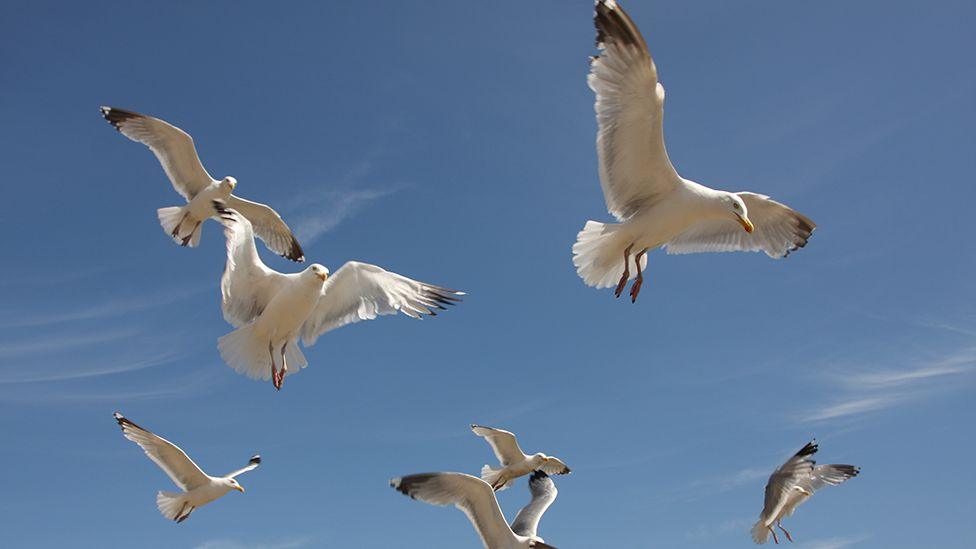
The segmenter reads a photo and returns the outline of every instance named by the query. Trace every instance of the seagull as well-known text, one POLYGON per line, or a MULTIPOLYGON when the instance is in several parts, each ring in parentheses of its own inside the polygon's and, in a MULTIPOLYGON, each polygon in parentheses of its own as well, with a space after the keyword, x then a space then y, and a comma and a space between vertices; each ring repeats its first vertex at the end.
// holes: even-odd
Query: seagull
POLYGON ((450 472, 436 472, 411 475, 392 479, 389 484, 396 490, 415 499, 434 505, 445 505, 452 504, 465 513, 477 531, 486 549, 513 549, 517 548, 556 549, 537 538, 515 532, 506 522, 491 486, 484 481, 473 476, 462 473, 450 472))
POLYGON ((770 477, 765 488, 765 498, 764 507, 758 520, 751 529, 752 538, 758 544, 766 544, 771 533, 775 544, 779 543, 777 535, 772 526, 775 524, 785 534, 789 541, 794 541, 791 535, 781 524, 782 518, 791 516, 797 507, 811 497, 814 492, 827 485, 838 485, 859 474, 860 468, 851 465, 833 464, 815 466, 815 461, 811 458, 818 450, 817 442, 813 440, 777 469, 770 477))
POLYGON ((481 478, 490 484, 495 491, 508 488, 515 479, 535 471, 540 470, 548 474, 569 474, 572 470, 557 458, 538 453, 530 456, 525 454, 520 447, 513 433, 503 430, 471 424, 471 429, 478 436, 485 438, 492 448, 502 467, 498 469, 494 469, 488 465, 484 465, 481 471, 481 478))
POLYGON ((196 247, 200 239, 202 222, 216 214, 212 206, 213 199, 220 199, 249 219, 256 233, 272 251, 288 259, 298 262, 304 261, 304 253, 296 238, 276 211, 264 204, 249 201, 231 194, 237 184, 236 178, 227 176, 218 181, 212 178, 202 164, 190 135, 178 128, 160 119, 113 107, 102 106, 100 109, 103 117, 124 136, 148 146, 158 159, 174 187, 187 201, 186 205, 158 209, 157 214, 164 231, 182 246, 196 247))
POLYGON ((532 498, 529 503, 519 511, 511 525, 513 532, 518 535, 527 537, 538 542, 545 542, 542 538, 537 535, 538 526, 542 516, 555 500, 558 492, 552 479, 544 471, 536 471, 530 476, 528 484, 532 498))
POLYGON ((634 22, 614 0, 597 0, 595 13, 596 41, 600 54, 591 59, 588 83, 596 95, 595 108, 598 125, 597 147, 601 185, 608 209, 619 223, 586 222, 573 247, 573 261, 579 275, 587 285, 602 288, 616 286, 615 295, 619 298, 629 280, 635 278, 630 291, 631 302, 635 302, 640 291, 649 250, 665 247, 669 254, 706 252, 763 251, 772 258, 783 258, 792 251, 805 246, 816 226, 809 218, 762 194, 716 190, 679 176, 668 157, 663 138, 663 109, 665 93, 646 43, 634 22))
POLYGON ((140 446, 149 458, 163 470, 183 492, 178 493, 161 491, 157 494, 157 507, 164 517, 179 523, 187 519, 194 510, 223 496, 232 490, 245 491, 235 479, 238 475, 257 468, 261 462, 261 457, 257 455, 253 456, 247 465, 222 477, 211 477, 205 473, 176 445, 137 425, 116 411, 113 415, 117 421, 125 437, 140 446))
POLYGON ((218 347, 223 360, 237 371, 253 379, 271 379, 275 388, 280 390, 285 376, 307 366, 307 362, 297 343, 300 337, 305 348, 314 344, 322 333, 353 323, 399 312, 418 320, 423 315, 437 316, 433 309, 445 310, 447 305, 455 305, 464 293, 413 280, 374 265, 352 261, 346 263, 331 277, 328 268, 316 263, 299 273, 283 274, 268 268, 259 258, 254 242, 251 224, 246 217, 216 200, 214 206, 224 227, 227 245, 227 262, 221 281, 223 317, 237 329, 218 339, 218 347))

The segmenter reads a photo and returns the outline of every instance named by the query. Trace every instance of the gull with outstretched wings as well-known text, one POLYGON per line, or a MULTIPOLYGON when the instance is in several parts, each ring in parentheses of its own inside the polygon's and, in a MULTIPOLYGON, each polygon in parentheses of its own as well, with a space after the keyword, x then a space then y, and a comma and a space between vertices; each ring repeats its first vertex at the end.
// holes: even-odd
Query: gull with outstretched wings
POLYGON ((543 515, 556 499, 558 492, 554 483, 547 473, 540 471, 535 471, 530 477, 528 483, 531 496, 530 502, 518 512, 511 526, 512 530, 517 534, 541 542, 545 541, 538 534, 538 526, 543 515))
POLYGON ((507 523, 492 489, 486 482, 473 476, 461 473, 449 472, 417 474, 395 478, 390 481, 391 487, 412 498, 434 505, 453 505, 464 512, 478 533, 486 549, 515 549, 519 548, 550 549, 554 548, 535 537, 515 532, 507 523))
POLYGON ((141 447, 148 457, 162 469, 183 492, 158 492, 156 502, 159 510, 163 516, 178 523, 184 521, 194 510, 223 496, 232 490, 245 491, 234 477, 254 469, 262 462, 259 455, 254 455, 246 466, 221 477, 212 477, 203 472, 178 446, 132 422, 116 411, 113 415, 121 428, 124 436, 141 447))
POLYGON ((858 475, 860 470, 857 466, 838 464, 817 465, 812 458, 819 448, 815 440, 807 443, 804 447, 777 469, 770 477, 765 488, 764 507, 758 520, 751 529, 752 538, 758 544, 766 543, 771 533, 775 543, 779 543, 778 537, 772 526, 774 525, 784 532, 789 541, 794 541, 791 535, 781 524, 781 519, 791 516, 797 507, 811 497, 814 492, 828 485, 832 486, 840 484, 858 475))
POLYGON ((615 295, 619 297, 630 278, 635 279, 630 291, 631 300, 635 302, 641 288, 648 251, 664 246, 669 254, 705 252, 762 251, 774 258, 784 257, 792 251, 805 246, 816 226, 809 218, 767 196, 750 192, 729 192, 710 188, 679 176, 669 159, 664 142, 663 121, 665 93, 647 45, 636 25, 615 0, 597 0, 595 22, 599 55, 592 57, 588 83, 596 95, 595 108, 598 125, 597 147, 600 180, 607 207, 618 223, 586 222, 573 247, 573 261, 579 275, 587 285, 599 288, 615 287, 615 295))
POLYGON ((268 268, 258 256, 250 223, 247 218, 218 200, 214 205, 224 226, 227 245, 227 262, 221 281, 223 317, 237 329, 217 340, 219 351, 225 362, 239 372, 253 379, 271 379, 276 389, 280 389, 285 375, 295 373, 308 364, 297 344, 300 337, 305 347, 311 346, 325 332, 353 323, 399 312, 416 319, 425 315, 436 316, 435 309, 445 310, 447 306, 456 304, 464 293, 413 280, 371 264, 349 261, 333 275, 321 264, 313 264, 301 272, 286 274, 268 268))
POLYGON ((502 467, 496 469, 484 464, 481 473, 481 478, 490 484, 494 490, 501 490, 509 487, 514 480, 537 470, 553 475, 567 474, 571 472, 570 468, 558 458, 539 453, 530 456, 524 453, 520 447, 514 434, 508 431, 472 424, 471 429, 476 435, 484 438, 490 445, 502 467))
POLYGON ((267 205, 242 199, 232 194, 237 184, 236 178, 227 176, 218 181, 212 178, 202 164, 191 136, 179 128, 159 119, 123 109, 103 106, 101 112, 104 118, 123 135, 150 148, 161 164, 176 191, 186 199, 186 205, 158 209, 157 214, 164 231, 182 246, 198 246, 204 220, 217 215, 212 206, 213 200, 219 199, 249 219, 256 234, 274 252, 288 259, 298 262, 304 261, 304 253, 296 238, 277 212, 267 205))

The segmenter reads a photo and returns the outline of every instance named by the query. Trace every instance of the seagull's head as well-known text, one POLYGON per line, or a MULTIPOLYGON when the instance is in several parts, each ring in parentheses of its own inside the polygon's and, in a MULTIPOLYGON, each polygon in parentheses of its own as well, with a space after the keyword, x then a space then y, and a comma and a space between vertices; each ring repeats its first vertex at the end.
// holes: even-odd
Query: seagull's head
POLYGON ((725 200, 727 209, 732 213, 735 219, 743 228, 748 233, 752 233, 754 230, 754 226, 748 216, 748 212, 744 201, 737 195, 733 193, 727 193, 726 200, 725 200))
POLYGON ((321 265, 316 263, 308 267, 305 272, 308 273, 308 276, 317 278, 320 282, 324 283, 328 279, 329 275, 329 269, 321 265))
POLYGON ((228 191, 233 191, 237 184, 236 178, 230 176, 226 176, 221 181, 221 187, 230 190, 228 191))
POLYGON ((536 453, 531 458, 535 463, 540 464, 546 461, 547 460, 547 456, 545 454, 541 453, 536 453))
POLYGON ((227 481, 229 489, 236 490, 242 493, 246 490, 233 478, 229 478, 227 481))

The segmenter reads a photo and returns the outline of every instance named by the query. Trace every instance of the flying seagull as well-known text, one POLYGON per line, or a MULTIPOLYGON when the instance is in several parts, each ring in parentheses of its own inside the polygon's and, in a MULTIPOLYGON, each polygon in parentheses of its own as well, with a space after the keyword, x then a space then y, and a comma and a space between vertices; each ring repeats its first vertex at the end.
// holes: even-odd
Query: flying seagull
POLYGON ((121 133, 130 139, 147 145, 158 159, 174 187, 188 202, 185 206, 167 207, 156 211, 164 231, 182 246, 195 247, 200 241, 202 222, 216 214, 212 206, 213 199, 221 199, 250 220, 256 233, 272 251, 288 259, 298 262, 304 261, 304 252, 289 228, 277 213, 267 205, 246 200, 231 194, 237 184, 236 178, 228 176, 219 181, 212 178, 201 163, 190 135, 163 120, 118 108, 102 106, 101 115, 121 133))
POLYGON ((588 83, 596 95, 595 109, 598 125, 597 147, 601 185, 609 212, 619 223, 586 222, 573 247, 573 261, 579 275, 587 285, 602 288, 615 287, 615 296, 620 297, 628 280, 636 278, 629 292, 634 303, 641 289, 648 251, 664 246, 669 254, 705 252, 763 251, 772 258, 780 258, 805 245, 816 227, 812 220, 762 194, 715 190, 679 176, 670 161, 665 148, 662 123, 665 93, 646 43, 636 25, 615 0, 597 0, 595 14, 596 42, 601 54, 592 58, 588 83))
POLYGON ((218 348, 225 362, 239 372, 253 379, 271 379, 276 389, 280 389, 286 374, 293 374, 308 364, 297 343, 300 337, 305 348, 313 345, 322 333, 353 323, 399 312, 418 320, 423 315, 436 316, 434 309, 443 309, 460 301, 461 292, 412 280, 374 265, 352 261, 346 263, 331 277, 327 268, 319 264, 313 264, 300 273, 283 274, 268 268, 259 258, 254 243, 251 225, 247 218, 216 200, 214 205, 224 226, 227 244, 227 262, 221 281, 223 317, 237 329, 219 339, 218 348))
POLYGON ((140 446, 149 458, 163 470, 183 492, 178 493, 161 491, 157 494, 157 507, 163 516, 178 523, 187 519, 194 510, 223 496, 232 490, 245 491, 235 479, 238 475, 257 468, 261 461, 260 455, 254 455, 246 466, 222 477, 211 477, 205 473, 176 445, 137 425, 116 411, 113 415, 120 426, 125 437, 140 446))
POLYGON ((543 515, 556 499, 558 492, 552 479, 544 471, 535 471, 529 478, 528 486, 532 497, 529 503, 519 511, 514 520, 511 527, 514 533, 541 542, 545 542, 537 533, 539 523, 543 515))
POLYGON ((477 435, 486 439, 491 446, 501 465, 500 469, 495 469, 486 464, 481 470, 481 478, 490 484, 495 491, 508 488, 515 479, 538 470, 554 475, 571 473, 571 469, 557 458, 538 453, 530 456, 525 454, 520 447, 513 432, 471 424, 471 429, 477 435))
POLYGON ((791 516, 797 507, 811 497, 814 492, 825 486, 840 484, 859 474, 860 468, 850 465, 832 464, 816 466, 812 456, 819 450, 815 440, 808 443, 798 452, 775 471, 770 477, 765 488, 765 496, 764 507, 758 520, 751 529, 752 538, 758 544, 766 544, 771 533, 775 543, 779 543, 777 535, 773 528, 774 524, 785 533, 789 541, 793 541, 791 534, 781 525, 781 519, 791 516))
POLYGON ((477 531, 486 549, 513 549, 517 548, 554 549, 537 538, 517 533, 507 523, 491 487, 482 480, 468 474, 450 472, 416 474, 392 479, 389 484, 398 491, 413 498, 434 505, 445 505, 452 504, 465 513, 477 531))

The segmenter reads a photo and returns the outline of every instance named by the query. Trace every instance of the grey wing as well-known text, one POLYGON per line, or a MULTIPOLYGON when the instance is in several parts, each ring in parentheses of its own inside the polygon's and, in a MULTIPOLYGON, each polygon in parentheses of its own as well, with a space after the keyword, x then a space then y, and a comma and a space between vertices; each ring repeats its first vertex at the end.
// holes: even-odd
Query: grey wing
POLYGON ((519 541, 505 520, 492 489, 487 483, 480 479, 464 473, 440 472, 418 474, 392 479, 389 484, 398 491, 413 498, 434 505, 454 505, 465 513, 479 534, 485 546, 489 548, 502 547, 513 547, 519 541))
POLYGON ((623 9, 611 0, 597 1, 594 21, 597 32, 597 47, 601 50, 599 55, 592 58, 588 83, 596 95, 595 108, 598 125, 597 147, 601 185, 609 212, 621 221, 631 217, 643 208, 651 205, 676 188, 681 180, 669 160, 664 143, 663 122, 664 88, 658 81, 656 67, 641 33, 623 9))
POLYGON ((227 202, 229 207, 236 210, 246 217, 252 224, 254 233, 265 242, 268 248, 285 258, 298 262, 304 261, 304 253, 296 238, 290 229, 277 212, 267 205, 250 201, 231 195, 227 202))
POLYGON ((805 216, 783 204, 772 200, 766 196, 748 192, 736 193, 746 205, 748 215, 754 226, 754 230, 750 235, 733 218, 704 221, 695 225, 666 244, 668 254, 681 254, 707 252, 762 251, 772 258, 781 258, 796 250, 805 246, 816 228, 816 224, 805 216))
POLYGON ((525 459, 525 455, 518 443, 514 434, 508 431, 472 424, 471 429, 476 435, 485 438, 492 448, 495 455, 502 466, 506 466, 514 462, 518 462, 525 459))
POLYGON ((800 485, 811 494, 817 490, 826 486, 833 486, 838 485, 856 476, 860 473, 859 467, 843 464, 827 464, 814 467, 809 478, 801 481, 800 485))
POLYGON ((202 165, 191 136, 182 130, 162 120, 127 110, 103 106, 100 110, 104 118, 121 133, 130 139, 144 144, 150 148, 162 166, 176 191, 189 201, 202 189, 210 185, 213 179, 202 165))
POLYGON ((227 478, 233 478, 239 475, 252 470, 256 468, 260 465, 261 461, 260 455, 255 455, 249 459, 249 464, 224 476, 227 478))
POLYGON ((532 498, 529 503, 518 512, 511 526, 513 531, 519 535, 534 538, 538 537, 538 526, 542 516, 555 500, 558 492, 554 483, 545 472, 537 471, 530 476, 528 484, 532 498))
POLYGON ((795 454, 775 471, 770 477, 765 488, 764 508, 760 516, 767 517, 775 517, 781 512, 789 497, 800 481, 810 477, 815 463, 811 457, 819 450, 816 441, 811 441, 795 454))
POLYGON ((120 426, 125 437, 140 446, 148 457, 153 461, 172 479, 175 484, 186 492, 209 482, 209 478, 179 447, 165 439, 137 425, 117 412, 112 415, 120 426))

